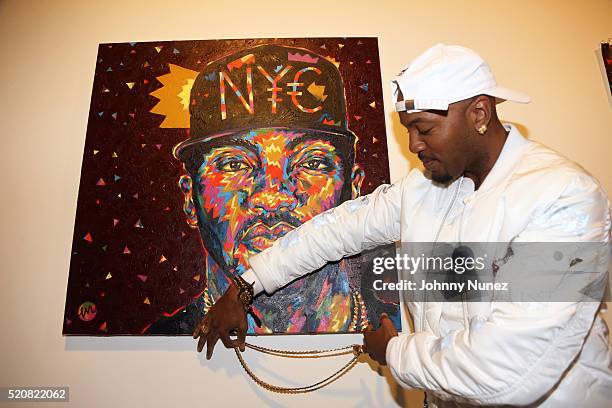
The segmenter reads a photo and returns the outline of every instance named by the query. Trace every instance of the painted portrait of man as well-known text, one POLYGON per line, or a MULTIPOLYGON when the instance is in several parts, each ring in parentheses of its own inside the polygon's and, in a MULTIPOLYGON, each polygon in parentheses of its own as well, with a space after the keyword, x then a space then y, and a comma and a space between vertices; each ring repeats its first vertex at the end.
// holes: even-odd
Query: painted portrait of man
MULTIPOLYGON (((207 287, 202 299, 184 312, 157 322, 149 328, 149 332, 174 330, 191 332, 194 321, 226 291, 231 276, 247 270, 249 257, 266 249, 277 239, 317 215, 359 195, 365 171, 355 162, 356 135, 348 129, 343 83, 339 72, 332 62, 308 50, 278 45, 263 45, 242 50, 211 63, 197 77, 191 91, 190 111, 191 115, 190 138, 175 147, 175 156, 184 163, 186 173, 178 182, 184 195, 184 209, 187 223, 199 229, 206 260, 207 287)), ((260 328, 250 322, 250 332, 262 333, 341 332, 360 330, 367 320, 360 293, 350 288, 346 261, 325 266, 323 271, 292 283, 270 297, 264 295, 255 301, 254 310, 263 323, 260 328)))
MULTIPOLYGON (((321 225, 334 218, 321 214, 346 201, 363 196, 390 180, 378 44, 374 37, 330 37, 322 38, 263 38, 105 43, 98 47, 79 189, 66 300, 63 333, 67 335, 190 335, 195 325, 226 290, 232 276, 241 274, 249 267, 249 260, 284 235, 288 246, 298 241, 297 227, 316 216, 321 225)), ((371 280, 379 276, 363 272, 369 261, 367 253, 327 264, 321 272, 304 277, 273 293, 257 297, 253 311, 263 324, 259 328, 250 320, 249 334, 300 333, 357 333, 385 311, 399 325, 398 294, 373 291, 371 280)))

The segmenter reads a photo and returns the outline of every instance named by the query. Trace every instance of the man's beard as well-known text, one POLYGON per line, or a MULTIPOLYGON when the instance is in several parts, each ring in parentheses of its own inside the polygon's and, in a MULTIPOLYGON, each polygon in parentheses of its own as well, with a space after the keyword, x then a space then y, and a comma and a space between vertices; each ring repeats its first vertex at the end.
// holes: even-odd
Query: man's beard
POLYGON ((430 172, 430 176, 433 181, 438 183, 445 184, 446 184, 453 180, 453 178, 450 174, 446 173, 440 174, 434 174, 430 172))

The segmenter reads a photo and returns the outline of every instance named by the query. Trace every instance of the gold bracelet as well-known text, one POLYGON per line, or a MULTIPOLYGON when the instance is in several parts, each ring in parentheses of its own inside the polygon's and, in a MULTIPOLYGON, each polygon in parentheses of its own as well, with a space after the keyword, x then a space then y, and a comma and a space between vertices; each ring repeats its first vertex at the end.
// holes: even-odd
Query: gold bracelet
POLYGON ((254 292, 253 285, 246 282, 241 276, 237 275, 232 278, 233 283, 235 284, 239 291, 238 297, 244 306, 245 310, 248 311, 251 307, 253 303, 254 297, 254 292))
POLYGON ((262 324, 261 319, 256 315, 252 308, 254 297, 254 283, 250 284, 244 280, 241 276, 237 275, 232 278, 232 282, 235 284, 239 291, 238 298, 243 305, 245 311, 250 314, 254 321, 257 326, 261 328, 262 324))

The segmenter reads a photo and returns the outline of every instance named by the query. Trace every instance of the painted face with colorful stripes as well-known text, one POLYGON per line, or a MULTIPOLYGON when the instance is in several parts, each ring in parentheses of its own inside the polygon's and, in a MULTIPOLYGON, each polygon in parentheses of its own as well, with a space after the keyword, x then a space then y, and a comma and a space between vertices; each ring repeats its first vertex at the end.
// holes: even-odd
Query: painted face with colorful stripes
MULTIPOLYGON (((202 238, 208 251, 221 249, 224 265, 235 267, 247 265, 249 256, 260 252, 271 245, 275 240, 318 214, 339 204, 344 190, 347 185, 346 174, 351 175, 351 171, 346 171, 342 152, 326 136, 310 131, 299 131, 283 129, 259 129, 228 137, 224 144, 212 148, 204 155, 202 163, 194 176, 193 197, 198 213, 199 221, 205 223, 202 238)), ((351 179, 347 187, 351 189, 351 179)))

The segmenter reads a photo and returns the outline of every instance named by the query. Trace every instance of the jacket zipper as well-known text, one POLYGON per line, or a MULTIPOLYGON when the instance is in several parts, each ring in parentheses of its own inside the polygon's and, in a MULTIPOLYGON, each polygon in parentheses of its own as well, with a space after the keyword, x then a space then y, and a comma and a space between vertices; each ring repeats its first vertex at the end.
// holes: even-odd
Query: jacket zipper
MULTIPOLYGON (((455 203, 462 185, 465 176, 461 176, 461 177, 453 195, 451 202, 444 215, 441 222, 435 237, 433 245, 432 251, 434 254, 440 234, 446 220, 455 203)), ((424 296, 423 304, 421 308, 420 327, 420 331, 424 331, 424 317, 427 300, 427 291, 425 291, 424 296)), ((425 280, 427 283, 429 273, 428 269, 425 276, 425 280)))

